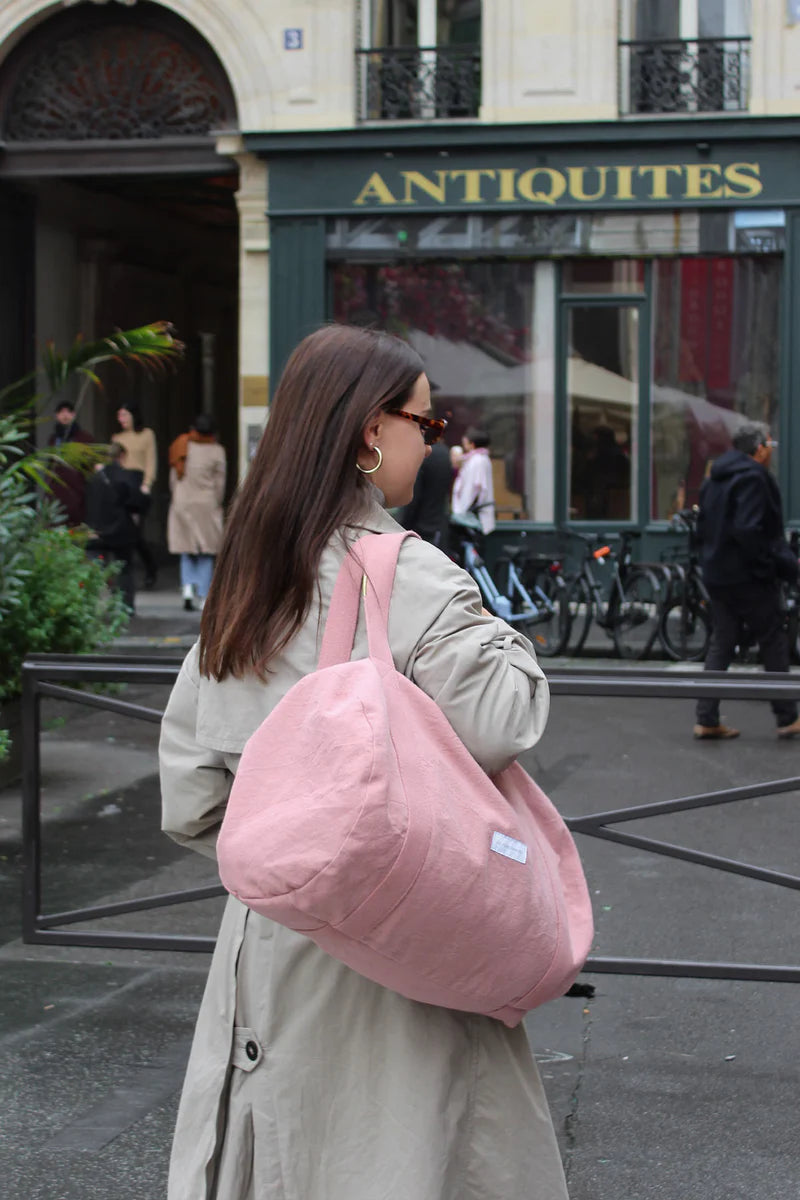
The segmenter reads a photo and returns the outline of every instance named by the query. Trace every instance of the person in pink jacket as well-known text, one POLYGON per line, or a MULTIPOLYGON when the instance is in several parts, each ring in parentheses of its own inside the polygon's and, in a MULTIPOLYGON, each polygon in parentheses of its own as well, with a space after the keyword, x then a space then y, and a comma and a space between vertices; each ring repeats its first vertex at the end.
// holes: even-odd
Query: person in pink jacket
POLYGON ((452 499, 452 512, 459 516, 473 511, 477 516, 485 535, 495 529, 495 511, 492 466, 488 448, 490 443, 489 434, 471 426, 462 439, 464 454, 453 488, 452 499))

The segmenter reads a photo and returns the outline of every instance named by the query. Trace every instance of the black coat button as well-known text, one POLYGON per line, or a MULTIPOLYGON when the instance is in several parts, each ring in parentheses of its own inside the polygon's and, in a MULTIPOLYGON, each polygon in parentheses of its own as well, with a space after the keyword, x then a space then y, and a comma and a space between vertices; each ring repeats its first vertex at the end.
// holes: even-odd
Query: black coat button
POLYGON ((250 1061, 254 1061, 258 1058, 259 1050, 258 1044, 251 1040, 245 1044, 245 1053, 250 1061))

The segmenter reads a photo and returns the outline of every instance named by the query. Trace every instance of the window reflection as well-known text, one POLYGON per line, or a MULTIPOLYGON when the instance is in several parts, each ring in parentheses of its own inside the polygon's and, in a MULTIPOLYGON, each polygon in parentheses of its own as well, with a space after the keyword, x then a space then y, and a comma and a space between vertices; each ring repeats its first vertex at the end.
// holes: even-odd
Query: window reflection
POLYGON ((412 260, 387 264, 336 263, 332 268, 335 321, 384 328, 406 339, 420 354, 434 389, 435 412, 448 418, 447 444, 456 446, 470 425, 485 429, 490 437, 497 518, 501 520, 529 516, 537 461, 530 415, 536 404, 533 395, 533 263, 429 261, 412 260))
POLYGON ((713 460, 730 447, 732 434, 744 420, 766 422, 776 433, 778 418, 779 358, 778 336, 781 258, 758 255, 665 260, 654 263, 653 375, 652 398, 652 518, 667 519, 677 509, 697 502, 701 484, 713 460))
POLYGON ((630 520, 634 518, 638 377, 638 310, 632 306, 588 307, 576 306, 569 309, 567 322, 568 336, 567 395, 570 437, 569 444, 570 470, 569 518, 573 520, 630 520))

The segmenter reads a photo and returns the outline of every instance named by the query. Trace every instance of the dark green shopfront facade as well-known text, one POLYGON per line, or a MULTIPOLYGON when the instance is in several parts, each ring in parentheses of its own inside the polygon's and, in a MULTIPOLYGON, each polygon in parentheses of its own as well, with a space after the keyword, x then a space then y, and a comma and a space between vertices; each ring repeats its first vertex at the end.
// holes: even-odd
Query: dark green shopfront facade
POLYGON ((705 472, 743 419, 768 422, 779 443, 776 465, 790 522, 800 524, 800 425, 800 119, 696 119, 574 126, 424 126, 301 134, 250 135, 245 142, 269 162, 271 362, 274 381, 294 344, 311 329, 330 319, 387 327, 416 346, 435 385, 437 410, 449 418, 448 441, 457 441, 468 424, 485 426, 491 437, 498 517, 518 529, 559 525, 599 531, 632 526, 646 531, 646 554, 658 548, 674 510, 695 500, 705 472))

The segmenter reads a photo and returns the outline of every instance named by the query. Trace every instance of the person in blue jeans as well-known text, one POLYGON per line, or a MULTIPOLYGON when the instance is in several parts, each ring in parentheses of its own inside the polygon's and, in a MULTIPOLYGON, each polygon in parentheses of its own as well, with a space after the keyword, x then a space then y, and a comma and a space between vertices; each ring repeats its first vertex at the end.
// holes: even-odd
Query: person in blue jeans
MULTIPOLYGON (((743 624, 747 625, 758 642, 762 663, 768 672, 788 672, 790 651, 783 620, 780 591, 781 581, 794 582, 798 576, 798 562, 785 537, 780 489, 769 469, 774 443, 766 426, 747 422, 733 436, 733 448, 718 457, 701 489, 697 530, 704 578, 711 601, 713 627, 704 669, 708 671, 726 671, 733 658, 743 624)), ((740 731, 720 722, 720 699, 706 697, 697 702, 694 737, 705 741, 738 738, 740 731)), ((800 733, 797 704, 789 699, 772 701, 779 738, 792 738, 800 733)))
POLYGON ((184 608, 190 611, 197 607, 201 608, 210 587, 215 558, 221 545, 223 526, 223 505, 226 477, 226 458, 224 449, 217 441, 213 422, 209 414, 199 414, 193 422, 189 433, 176 439, 170 448, 170 486, 172 495, 167 524, 168 547, 171 553, 180 555, 180 576, 184 608))

